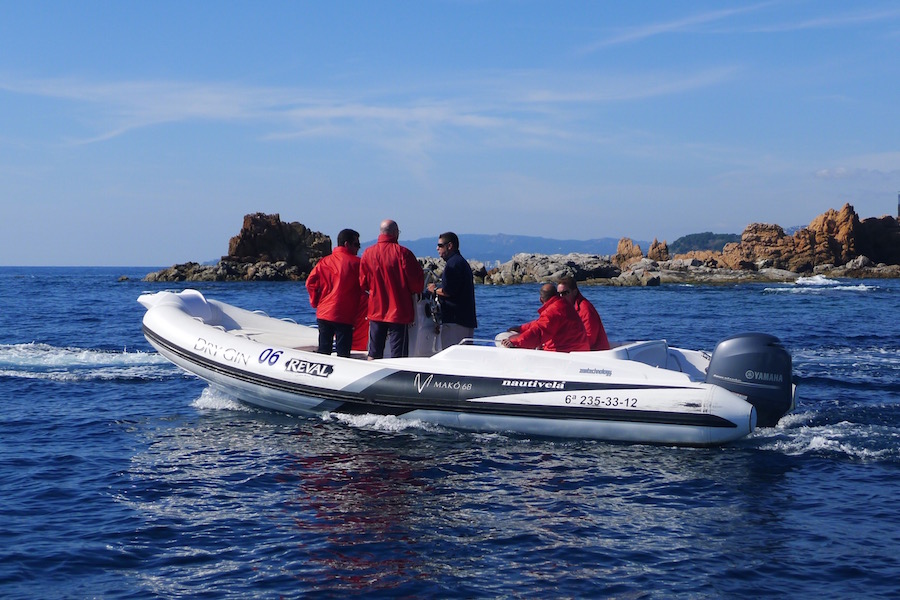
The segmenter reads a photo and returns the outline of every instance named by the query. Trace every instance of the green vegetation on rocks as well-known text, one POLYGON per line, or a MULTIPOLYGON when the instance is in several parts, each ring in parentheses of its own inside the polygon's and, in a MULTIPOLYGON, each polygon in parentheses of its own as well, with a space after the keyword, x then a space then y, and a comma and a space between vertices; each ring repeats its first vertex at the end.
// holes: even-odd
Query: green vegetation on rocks
POLYGON ((704 232, 687 235, 679 238, 669 245, 669 251, 671 255, 687 253, 691 251, 700 250, 721 251, 727 243, 737 242, 741 242, 741 234, 736 234, 704 232))

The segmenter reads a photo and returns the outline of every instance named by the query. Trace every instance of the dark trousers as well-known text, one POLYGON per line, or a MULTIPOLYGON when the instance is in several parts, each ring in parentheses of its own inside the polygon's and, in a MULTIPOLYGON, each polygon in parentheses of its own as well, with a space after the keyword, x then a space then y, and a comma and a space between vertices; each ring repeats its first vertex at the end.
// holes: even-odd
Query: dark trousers
POLYGON ((321 319, 317 319, 319 336, 318 341, 318 348, 317 352, 323 354, 331 354, 333 345, 338 356, 349 357, 352 349, 353 333, 353 325, 333 322, 321 319))
POLYGON ((368 357, 377 359, 384 358, 386 344, 388 347, 388 358, 404 357, 409 355, 408 325, 384 322, 370 321, 369 326, 368 357))

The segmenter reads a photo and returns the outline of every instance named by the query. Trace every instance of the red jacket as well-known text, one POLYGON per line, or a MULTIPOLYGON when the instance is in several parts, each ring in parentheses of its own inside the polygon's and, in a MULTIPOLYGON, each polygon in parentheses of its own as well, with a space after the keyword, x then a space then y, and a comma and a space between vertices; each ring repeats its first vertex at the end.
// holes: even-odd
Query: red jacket
POLYGON ((363 351, 367 351, 369 332, 367 317, 366 317, 368 309, 368 294, 361 292, 359 305, 353 332, 352 350, 363 351))
POLYGON ((360 258, 343 247, 338 245, 331 254, 322 258, 311 271, 306 281, 306 287, 309 294, 311 307, 316 308, 316 318, 343 324, 355 324, 362 294, 359 280, 360 258))
POLYGON ((412 323, 415 319, 413 294, 421 294, 424 289, 424 271, 412 252, 398 243, 396 238, 385 234, 380 234, 376 244, 366 249, 362 255, 359 278, 362 289, 369 292, 368 319, 374 321, 403 324, 412 323))
POLYGON ((578 291, 575 301, 574 306, 582 321, 585 329, 589 345, 591 350, 606 350, 610 349, 610 344, 600 317, 594 306, 578 291))
POLYGON ((561 352, 586 351, 590 349, 583 324, 578 314, 572 306, 562 298, 557 296, 551 298, 538 309, 539 316, 537 320, 521 325, 519 336, 513 336, 509 341, 514 347, 529 348, 540 348, 544 350, 561 352))

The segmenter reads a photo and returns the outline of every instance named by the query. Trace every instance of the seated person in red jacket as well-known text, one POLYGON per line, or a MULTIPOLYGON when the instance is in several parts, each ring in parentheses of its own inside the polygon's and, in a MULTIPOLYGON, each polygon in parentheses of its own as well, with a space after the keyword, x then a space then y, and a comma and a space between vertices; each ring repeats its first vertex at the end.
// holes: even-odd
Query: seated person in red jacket
POLYGON ((557 291, 564 300, 573 305, 583 322, 591 350, 607 350, 611 347, 599 314, 593 305, 581 294, 573 277, 566 276, 557 281, 557 291))
POLYGON ((538 349, 560 352, 587 351, 590 349, 583 324, 574 307, 558 295, 556 285, 547 282, 540 288, 540 298, 542 305, 538 310, 539 318, 514 329, 518 329, 518 333, 502 341, 503 345, 507 347, 538 349))
POLYGON ((309 294, 311 306, 316 309, 319 336, 318 353, 331 354, 333 345, 338 356, 349 357, 354 337, 354 329, 357 322, 363 295, 359 282, 360 259, 357 255, 360 247, 359 233, 351 229, 344 229, 338 233, 337 245, 331 254, 322 258, 313 268, 306 281, 306 287, 309 294))

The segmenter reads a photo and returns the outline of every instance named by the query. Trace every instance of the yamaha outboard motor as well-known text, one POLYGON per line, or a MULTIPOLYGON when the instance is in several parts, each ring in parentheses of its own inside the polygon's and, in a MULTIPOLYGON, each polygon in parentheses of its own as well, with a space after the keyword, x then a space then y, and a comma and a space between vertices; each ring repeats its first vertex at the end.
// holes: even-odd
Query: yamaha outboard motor
POLYGON ((757 409, 757 426, 770 427, 794 407, 792 376, 792 358, 776 336, 758 333, 747 333, 734 336, 721 341, 713 352, 707 373, 706 382, 722 387, 745 397, 757 409))

